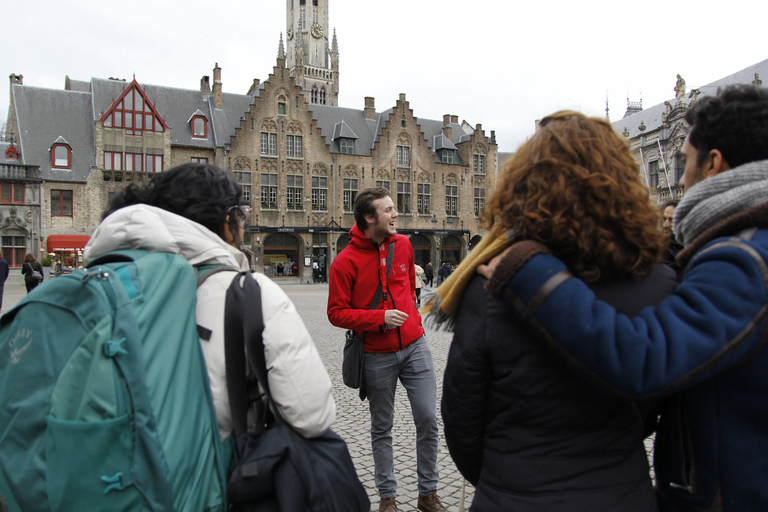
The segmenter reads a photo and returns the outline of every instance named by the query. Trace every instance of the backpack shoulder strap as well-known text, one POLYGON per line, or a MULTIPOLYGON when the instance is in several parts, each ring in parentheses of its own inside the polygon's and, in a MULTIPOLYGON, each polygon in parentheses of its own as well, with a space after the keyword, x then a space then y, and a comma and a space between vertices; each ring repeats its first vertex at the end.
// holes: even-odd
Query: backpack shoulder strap
MULTIPOLYGON (((249 364, 268 400, 272 403, 267 373, 263 340, 264 323, 263 319, 261 289, 256 279, 251 276, 251 271, 243 271, 236 275, 227 291, 225 303, 225 355, 228 392, 235 436, 240 435, 247 431, 248 398, 247 394, 246 363, 249 364), (244 351, 247 350, 247 363, 244 351)), ((287 424, 276 409, 273 413, 278 423, 287 424)))

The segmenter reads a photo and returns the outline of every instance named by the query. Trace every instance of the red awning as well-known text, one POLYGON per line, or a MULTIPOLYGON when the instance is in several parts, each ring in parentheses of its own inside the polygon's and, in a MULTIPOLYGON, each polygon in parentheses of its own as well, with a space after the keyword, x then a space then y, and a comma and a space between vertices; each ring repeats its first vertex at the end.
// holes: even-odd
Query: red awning
POLYGON ((78 250, 82 250, 90 239, 90 236, 86 235, 50 235, 47 239, 47 244, 48 252, 74 252, 78 250))

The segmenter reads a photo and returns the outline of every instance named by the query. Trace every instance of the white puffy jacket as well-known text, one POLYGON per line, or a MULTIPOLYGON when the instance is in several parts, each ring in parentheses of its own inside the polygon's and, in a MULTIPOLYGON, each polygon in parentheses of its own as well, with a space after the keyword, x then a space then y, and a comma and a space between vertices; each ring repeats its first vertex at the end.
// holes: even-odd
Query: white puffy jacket
MULTIPOLYGON (((273 400, 286 421, 305 437, 315 437, 323 434, 335 420, 335 404, 331 392, 331 381, 309 334, 293 304, 280 287, 262 274, 253 273, 261 288, 263 316, 265 328, 263 335, 269 384, 273 400)), ((243 270, 249 269, 247 259, 242 252, 224 242, 220 237, 203 226, 173 213, 147 205, 133 205, 116 211, 103 220, 92 236, 84 251, 84 260, 86 264, 104 253, 116 250, 137 249, 178 254, 194 265, 224 265, 243 270)), ((209 341, 200 341, 206 362, 221 438, 226 438, 233 430, 227 390, 224 349, 224 312, 226 292, 234 276, 232 272, 219 272, 210 277, 197 290, 196 322, 213 333, 209 341)))

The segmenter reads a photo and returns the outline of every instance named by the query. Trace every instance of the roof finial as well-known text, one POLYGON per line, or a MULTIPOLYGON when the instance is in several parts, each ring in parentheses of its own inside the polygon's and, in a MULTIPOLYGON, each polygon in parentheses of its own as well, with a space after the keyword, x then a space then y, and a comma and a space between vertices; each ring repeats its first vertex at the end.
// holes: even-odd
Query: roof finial
POLYGON ((283 41, 283 35, 281 31, 279 40, 278 59, 285 59, 285 53, 283 41))

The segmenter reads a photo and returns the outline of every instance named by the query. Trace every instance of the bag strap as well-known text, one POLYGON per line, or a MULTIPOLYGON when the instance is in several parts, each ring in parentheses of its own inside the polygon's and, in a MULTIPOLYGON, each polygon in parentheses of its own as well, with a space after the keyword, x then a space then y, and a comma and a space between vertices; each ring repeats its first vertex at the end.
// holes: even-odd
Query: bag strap
MULTIPOLYGON (((257 281, 250 275, 252 271, 238 272, 227 291, 225 302, 225 352, 228 392, 234 432, 237 437, 247 431, 248 398, 247 393, 246 364, 249 364, 268 400, 268 404, 272 403, 266 366, 263 339, 264 323, 263 319, 261 289, 257 281), (245 358, 244 349, 247 353, 247 363, 245 358)), ((275 408, 272 412, 278 422, 285 425, 289 425, 275 408)))
MULTIPOLYGON (((386 264, 386 276, 388 277, 389 273, 391 269, 394 251, 394 241, 388 245, 388 252, 386 264)), ((371 303, 370 309, 374 309, 378 304, 382 294, 383 289, 383 285, 380 281, 371 303)))

